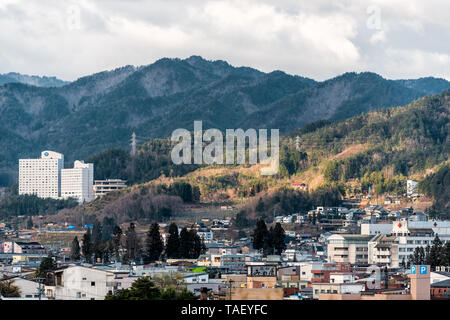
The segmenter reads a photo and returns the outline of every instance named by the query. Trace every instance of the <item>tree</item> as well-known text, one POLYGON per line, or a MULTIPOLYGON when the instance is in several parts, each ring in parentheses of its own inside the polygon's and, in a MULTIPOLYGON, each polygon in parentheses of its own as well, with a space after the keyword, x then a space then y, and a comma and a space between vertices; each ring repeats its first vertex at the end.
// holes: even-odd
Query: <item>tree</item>
POLYGON ((33 221, 31 215, 27 221, 27 229, 32 229, 33 227, 33 221))
POLYGON ((15 297, 20 297, 20 289, 16 286, 14 285, 12 280, 5 280, 1 281, 0 279, 0 295, 4 297, 10 298, 15 297))
POLYGON ((49 285, 51 281, 49 275, 50 272, 55 270, 57 267, 57 265, 54 259, 50 256, 49 256, 43 259, 42 260, 39 266, 36 271, 36 277, 44 278, 44 284, 49 285))
POLYGON ((206 246, 204 242, 204 239, 199 236, 194 230, 191 230, 193 238, 194 238, 194 253, 192 257, 192 258, 197 259, 200 255, 205 253, 206 251, 206 246))
POLYGON ((91 233, 89 228, 83 236, 82 245, 82 253, 86 262, 88 263, 92 263, 93 247, 91 240, 91 233))
POLYGON ((185 286, 180 280, 182 281, 178 275, 166 275, 160 277, 156 274, 155 281, 149 279, 149 277, 142 277, 133 282, 132 286, 128 289, 119 290, 116 295, 109 294, 105 298, 105 300, 178 300, 195 300, 199 298, 193 294, 193 293, 187 290, 185 286))
POLYGON ((264 256, 270 255, 274 253, 273 238, 273 229, 271 226, 270 228, 266 233, 265 231, 264 237, 263 252, 264 256))
POLYGON ((116 225, 114 229, 113 234, 111 241, 111 245, 115 259, 116 261, 120 261, 120 251, 121 247, 122 229, 118 226, 116 225))
POLYGON ((263 249, 266 235, 268 232, 267 227, 264 221, 264 220, 261 219, 257 221, 255 230, 254 231, 252 236, 252 240, 253 248, 257 250, 262 249, 263 249))
POLYGON ((169 230, 168 231, 169 235, 167 241, 166 252, 166 256, 169 258, 178 258, 178 257, 180 242, 177 225, 175 223, 171 223, 169 226, 169 230))
POLYGON ((261 197, 260 197, 257 204, 255 208, 256 213, 259 213, 257 214, 261 216, 263 215, 265 210, 265 206, 263 201, 261 197))
POLYGON ((151 226, 147 234, 145 245, 144 263, 148 263, 153 262, 159 259, 164 248, 163 241, 160 234, 159 229, 159 225, 155 221, 151 226))
POLYGON ((172 288, 176 290, 178 290, 182 288, 185 284, 184 278, 182 274, 178 272, 175 272, 171 273, 160 273, 156 274, 151 278, 160 289, 172 288))
POLYGON ((237 227, 241 229, 241 228, 245 228, 249 226, 249 221, 246 216, 246 212, 244 210, 240 210, 237 214, 235 218, 235 222, 237 227))
POLYGON ((280 223, 276 223, 274 230, 273 228, 272 237, 273 245, 275 252, 277 255, 281 255, 281 254, 286 247, 285 240, 285 232, 280 223))
POLYGON ((246 232, 242 230, 239 230, 238 234, 238 238, 240 239, 248 237, 247 236, 246 232))
POLYGON ((442 250, 442 256, 441 254, 442 259, 441 264, 446 266, 450 266, 450 241, 447 241, 443 247, 442 250))
POLYGON ((427 263, 431 266, 433 267, 440 266, 443 259, 442 260, 443 253, 442 255, 443 250, 443 246, 442 242, 438 236, 439 235, 436 235, 427 258, 427 263))
POLYGON ((155 282, 152 281, 146 276, 140 278, 133 282, 133 283, 129 289, 125 289, 119 290, 115 296, 110 294, 105 297, 105 300, 156 300, 160 299, 161 295, 161 290, 156 286, 155 282))
POLYGON ((112 237, 113 236, 116 225, 115 219, 114 218, 104 217, 101 228, 101 239, 106 242, 110 240, 112 237))
POLYGON ((71 246, 71 252, 70 257, 72 261, 79 261, 80 259, 80 247, 79 242, 77 236, 73 239, 71 246))
POLYGON ((186 227, 185 227, 181 230, 180 235, 180 243, 178 253, 178 257, 181 258, 185 258, 189 259, 193 256, 194 240, 191 233, 188 231, 186 227))
POLYGON ((97 261, 97 259, 103 259, 103 253, 105 246, 103 242, 102 241, 102 226, 98 220, 96 220, 92 231, 92 237, 91 242, 92 240, 93 244, 92 248, 94 256, 94 261, 97 261))
POLYGON ((128 262, 140 260, 141 252, 140 246, 135 229, 135 225, 134 223, 130 223, 130 225, 126 233, 126 252, 125 261, 128 262))

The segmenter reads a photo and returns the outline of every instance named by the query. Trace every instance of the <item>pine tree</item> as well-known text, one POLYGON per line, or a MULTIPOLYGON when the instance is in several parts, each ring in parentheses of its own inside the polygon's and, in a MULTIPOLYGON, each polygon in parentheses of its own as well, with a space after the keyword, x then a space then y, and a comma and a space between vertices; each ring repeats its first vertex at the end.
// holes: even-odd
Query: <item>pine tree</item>
POLYGON ((83 236, 83 239, 82 250, 84 258, 87 263, 92 263, 93 247, 92 243, 91 242, 91 233, 89 228, 83 236))
POLYGON ((73 239, 71 246, 71 253, 70 257, 72 261, 79 261, 80 259, 80 247, 79 242, 77 236, 73 239))
POLYGON ((443 247, 442 252, 442 256, 441 254, 442 259, 441 264, 445 266, 450 267, 450 241, 447 241, 443 247))
POLYGON ((255 211, 260 215, 264 213, 265 207, 264 203, 261 197, 260 197, 257 204, 255 208, 255 211))
POLYGON ((112 245, 112 249, 114 256, 116 262, 120 261, 120 253, 121 245, 122 229, 118 226, 116 225, 113 232, 113 236, 111 240, 112 245))
POLYGON ((177 258, 180 244, 180 242, 177 225, 175 223, 171 223, 169 226, 168 233, 169 235, 167 239, 166 252, 167 259, 168 258, 177 258))
POLYGON ((147 234, 145 245, 144 263, 148 263, 153 262, 159 259, 164 248, 162 239, 159 230, 159 225, 155 221, 151 226, 147 234))
POLYGON ((272 235, 274 250, 277 255, 281 255, 281 254, 286 247, 285 240, 285 232, 280 223, 276 223, 275 227, 273 230, 273 237, 272 235))
MULTIPOLYGON (((185 227, 181 230, 180 235, 180 242, 178 254, 179 258, 193 259, 196 258, 196 241, 199 241, 200 239, 196 240, 196 236, 198 237, 194 230, 188 231, 186 227, 185 227)), ((197 245, 197 249, 198 251, 198 247, 197 245)))
POLYGON ((130 223, 130 225, 126 233, 126 252, 125 261, 127 262, 131 262, 140 260, 140 256, 141 250, 138 238, 135 229, 135 225, 134 223, 130 223))
POLYGON ((193 235, 194 239, 194 254, 192 258, 197 259, 200 255, 205 253, 206 251, 206 247, 204 241, 204 239, 199 236, 196 232, 192 230, 193 235))
POLYGON ((273 238, 273 229, 271 226, 270 229, 266 232, 265 232, 264 236, 263 253, 265 256, 270 255, 274 253, 273 238))
POLYGON ((257 221, 255 230, 254 231, 252 236, 252 240, 253 248, 257 250, 262 249, 263 249, 266 235, 268 231, 267 232, 267 227, 264 221, 264 220, 261 219, 257 221))
POLYGON ((33 221, 31 215, 27 221, 27 229, 32 229, 33 227, 33 221))
POLYGON ((104 247, 102 244, 102 227, 99 221, 97 219, 94 223, 94 226, 92 232, 92 237, 91 241, 93 242, 94 261, 97 261, 97 259, 102 259, 103 257, 103 251, 104 247))
POLYGON ((427 264, 428 264, 433 267, 439 266, 441 265, 443 246, 442 242, 439 238, 438 235, 436 235, 431 248, 430 247, 429 253, 427 256, 427 264))

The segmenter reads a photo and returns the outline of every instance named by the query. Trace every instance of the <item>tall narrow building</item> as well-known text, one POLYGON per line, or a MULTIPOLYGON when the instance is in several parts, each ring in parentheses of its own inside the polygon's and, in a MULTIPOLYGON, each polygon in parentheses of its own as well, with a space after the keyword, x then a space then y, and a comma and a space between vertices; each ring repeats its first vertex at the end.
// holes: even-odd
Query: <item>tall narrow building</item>
POLYGON ((61 195, 60 191, 61 189, 61 171, 64 166, 64 155, 51 151, 43 151, 41 154, 41 158, 37 159, 19 159, 19 194, 21 195, 26 194, 35 195, 42 198, 51 198, 58 199, 61 195))
POLYGON ((91 163, 86 163, 78 160, 74 162, 74 167, 70 169, 61 169, 61 198, 68 198, 72 197, 77 199, 80 203, 89 202, 95 199, 93 186, 94 178, 94 165, 91 163))

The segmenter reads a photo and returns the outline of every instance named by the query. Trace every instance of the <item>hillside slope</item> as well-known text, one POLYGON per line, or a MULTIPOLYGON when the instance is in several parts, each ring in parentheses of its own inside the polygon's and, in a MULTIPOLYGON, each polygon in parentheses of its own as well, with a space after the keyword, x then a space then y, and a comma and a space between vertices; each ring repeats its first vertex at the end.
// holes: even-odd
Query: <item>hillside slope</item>
POLYGON ((349 73, 327 81, 321 82, 276 71, 267 74, 247 67, 234 67, 223 61, 208 61, 196 56, 185 59, 161 59, 150 65, 140 67, 128 66, 87 76, 60 87, 38 87, 20 83, 7 83, 0 87, 0 145, 4 151, 0 156, 0 185, 6 184, 16 177, 17 159, 23 157, 37 157, 42 149, 51 149, 65 154, 68 165, 74 160, 88 157, 111 147, 127 148, 132 132, 143 138, 168 137, 175 128, 192 129, 194 120, 203 120, 204 128, 212 127, 221 129, 245 127, 260 128, 279 128, 285 132, 301 127, 310 122, 322 119, 339 120, 382 107, 403 105, 429 93, 436 93, 448 85, 444 82, 431 80, 415 84, 415 79, 405 82, 388 80, 371 73, 349 73))

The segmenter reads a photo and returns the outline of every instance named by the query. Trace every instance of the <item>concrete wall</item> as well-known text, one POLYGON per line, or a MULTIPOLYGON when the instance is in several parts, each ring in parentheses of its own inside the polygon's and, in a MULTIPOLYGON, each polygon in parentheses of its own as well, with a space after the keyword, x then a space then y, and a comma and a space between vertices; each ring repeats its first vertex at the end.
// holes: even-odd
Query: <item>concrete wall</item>
POLYGON ((283 288, 273 288, 269 289, 265 288, 253 289, 232 289, 232 300, 283 300, 283 288))

